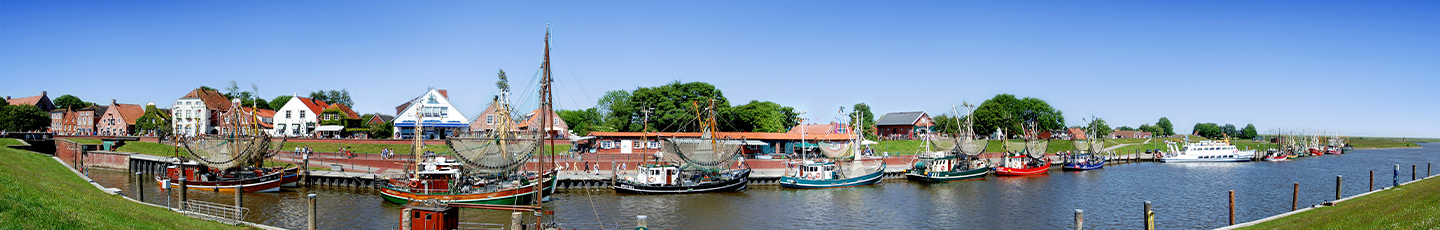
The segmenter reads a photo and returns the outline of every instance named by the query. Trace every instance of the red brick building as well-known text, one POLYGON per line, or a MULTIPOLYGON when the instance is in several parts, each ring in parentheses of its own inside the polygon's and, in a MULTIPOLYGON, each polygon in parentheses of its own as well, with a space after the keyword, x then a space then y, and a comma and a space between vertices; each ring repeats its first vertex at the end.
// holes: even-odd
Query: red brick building
POLYGON ((48 93, 46 91, 42 91, 42 94, 36 96, 17 98, 12 98, 8 96, 5 98, 6 102, 10 105, 29 105, 36 106, 43 111, 50 111, 56 108, 48 97, 48 93))
POLYGON ((144 107, 140 105, 130 104, 121 104, 112 99, 112 102, 106 111, 102 113, 100 120, 96 126, 99 135, 118 136, 133 135, 132 131, 135 124, 136 119, 144 115, 144 107))
POLYGON ((934 123, 925 111, 913 111, 911 112, 894 112, 883 115, 877 120, 875 125, 876 135, 885 140, 910 140, 915 139, 917 134, 930 133, 934 123))

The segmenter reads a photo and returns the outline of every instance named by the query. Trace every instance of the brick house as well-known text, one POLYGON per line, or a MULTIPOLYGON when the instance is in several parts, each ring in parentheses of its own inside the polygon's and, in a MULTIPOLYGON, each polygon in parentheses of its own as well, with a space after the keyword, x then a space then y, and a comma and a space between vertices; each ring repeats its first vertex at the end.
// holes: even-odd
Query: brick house
POLYGON ((57 109, 51 111, 52 127, 50 131, 60 135, 97 135, 96 126, 102 116, 98 115, 108 109, 108 106, 89 106, 84 108, 74 109, 57 109), (60 118, 57 122, 56 118, 60 118))
POLYGON ((55 109, 55 107, 52 102, 48 97, 48 93, 43 90, 41 95, 28 97, 18 98, 5 97, 6 102, 10 105, 28 105, 37 106, 40 110, 45 111, 51 111, 55 109))
MULTIPOLYGON (((553 138, 568 138, 569 132, 568 126, 560 116, 552 110, 548 111, 545 111, 552 120, 549 124, 551 126, 544 130, 553 138)), ((541 113, 541 109, 537 109, 524 116, 524 120, 518 127, 521 131, 541 129, 541 123, 546 115, 541 113)))
MULTIPOLYGON (((498 125, 501 120, 506 118, 498 113, 503 109, 498 105, 499 103, 492 102, 482 113, 478 115, 470 122, 469 131, 480 133, 486 133, 494 131, 496 125, 498 125)), ((518 131, 518 127, 513 127, 517 125, 512 125, 509 131, 518 131)), ((512 122, 513 123, 519 123, 517 122, 512 122)))
POLYGON ((133 129, 136 119, 144 115, 144 106, 133 104, 121 104, 112 99, 112 102, 109 107, 102 115, 96 127, 98 131, 99 135, 116 136, 133 135, 133 129))
POLYGON ((908 140, 915 139, 917 134, 930 133, 934 123, 925 111, 913 111, 911 112, 895 112, 884 114, 876 121, 875 125, 876 135, 882 139, 891 140, 908 140))
POLYGON ((363 124, 368 126, 369 125, 382 125, 394 120, 394 116, 388 115, 378 114, 376 115, 371 117, 369 120, 363 121, 363 124))
POLYGON ((1114 130, 1111 135, 1116 139, 1137 138, 1151 138, 1151 132, 1135 131, 1126 131, 1114 130))

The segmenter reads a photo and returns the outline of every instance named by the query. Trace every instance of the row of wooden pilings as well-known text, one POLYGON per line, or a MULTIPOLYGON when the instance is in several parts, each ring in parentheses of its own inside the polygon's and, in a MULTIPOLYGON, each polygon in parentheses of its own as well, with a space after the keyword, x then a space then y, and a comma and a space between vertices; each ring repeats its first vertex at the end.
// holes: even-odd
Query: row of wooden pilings
MULTIPOLYGON (((1153 230, 1155 227, 1155 212, 1152 211, 1152 201, 1144 201, 1143 216, 1144 223, 1143 228, 1153 230)), ((1228 225, 1236 225, 1236 195, 1234 190, 1228 190, 1228 225)), ((1337 205, 1339 200, 1344 199, 1343 194, 1343 175, 1337 175, 1335 185, 1335 200, 1326 202, 1320 205, 1329 206, 1337 205)), ((1293 183, 1292 198, 1292 204, 1291 211, 1298 211, 1299 186, 1299 182, 1293 183)), ((1084 219, 1082 209, 1075 209, 1074 214, 1074 228, 1078 230, 1083 228, 1084 219)), ((1400 185, 1401 173, 1402 165, 1396 164, 1393 170, 1392 183, 1391 187, 1395 187, 1400 185)), ((1418 164, 1412 164, 1410 176, 1410 181, 1414 181, 1420 179, 1418 175, 1418 164)), ((1371 170, 1369 173, 1369 192, 1375 191, 1375 183, 1374 179, 1375 171, 1371 170)), ((1432 175, 1432 163, 1426 163, 1426 179, 1432 175)))

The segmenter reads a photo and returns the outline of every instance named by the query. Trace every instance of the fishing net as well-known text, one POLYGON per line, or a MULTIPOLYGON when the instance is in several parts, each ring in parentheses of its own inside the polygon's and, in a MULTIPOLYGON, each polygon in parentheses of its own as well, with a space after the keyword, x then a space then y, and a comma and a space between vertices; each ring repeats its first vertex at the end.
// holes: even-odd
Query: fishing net
POLYGON ((532 157, 541 145, 539 139, 483 139, 454 138, 446 140, 457 159, 472 167, 473 171, 484 172, 507 172, 516 170, 532 157))
POLYGON ((665 160, 677 163, 686 163, 688 167, 712 170, 724 169, 729 167, 728 163, 737 159, 740 152, 740 148, 743 142, 738 140, 725 140, 694 138, 672 138, 662 141, 662 150, 665 160))
POLYGON ((847 142, 841 143, 820 142, 819 145, 822 154, 828 157, 833 158, 849 158, 854 156, 855 154, 854 148, 852 148, 852 143, 847 142))

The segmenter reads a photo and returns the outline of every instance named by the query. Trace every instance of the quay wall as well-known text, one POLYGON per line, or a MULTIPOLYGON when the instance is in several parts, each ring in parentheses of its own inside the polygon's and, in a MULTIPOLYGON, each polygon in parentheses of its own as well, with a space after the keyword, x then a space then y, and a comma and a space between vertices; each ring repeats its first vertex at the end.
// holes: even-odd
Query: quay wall
POLYGON ((128 170, 130 165, 130 157, 131 153, 104 151, 87 151, 85 157, 84 162, 86 166, 99 167, 113 169, 128 170))

